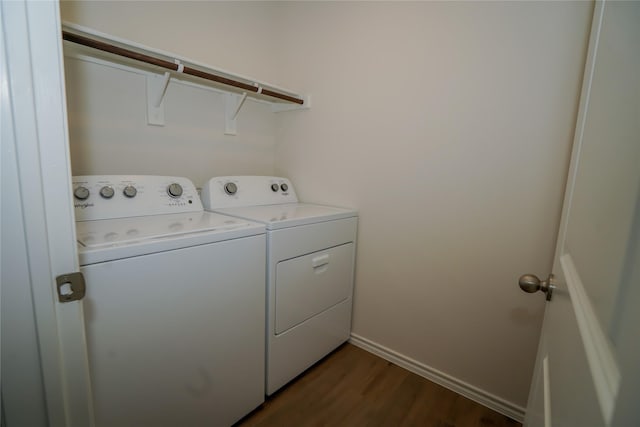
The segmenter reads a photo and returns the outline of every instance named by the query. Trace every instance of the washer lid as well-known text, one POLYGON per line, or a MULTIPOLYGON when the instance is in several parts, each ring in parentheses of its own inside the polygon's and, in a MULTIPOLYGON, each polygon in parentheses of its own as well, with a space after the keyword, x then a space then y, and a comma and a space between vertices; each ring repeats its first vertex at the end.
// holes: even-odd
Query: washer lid
POLYGON ((267 229, 272 230, 315 223, 358 216, 356 210, 319 205, 299 203, 293 203, 291 204, 283 204, 259 206, 252 206, 221 209, 215 211, 223 214, 235 216, 258 222, 264 223, 267 229))
POLYGON ((189 213, 144 216, 140 217, 75 222, 79 255, 81 265, 169 250, 265 233, 265 225, 238 218, 231 217, 210 212, 194 212, 189 213))

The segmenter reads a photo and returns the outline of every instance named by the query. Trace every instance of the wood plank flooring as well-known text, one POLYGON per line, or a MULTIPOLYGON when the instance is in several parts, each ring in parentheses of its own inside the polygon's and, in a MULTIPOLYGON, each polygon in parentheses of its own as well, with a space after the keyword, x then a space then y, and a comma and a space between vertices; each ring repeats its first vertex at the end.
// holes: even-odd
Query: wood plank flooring
POLYGON ((248 427, 365 426, 481 427, 515 427, 521 424, 468 399, 350 344, 345 344, 267 400, 262 406, 237 423, 235 427, 248 427))

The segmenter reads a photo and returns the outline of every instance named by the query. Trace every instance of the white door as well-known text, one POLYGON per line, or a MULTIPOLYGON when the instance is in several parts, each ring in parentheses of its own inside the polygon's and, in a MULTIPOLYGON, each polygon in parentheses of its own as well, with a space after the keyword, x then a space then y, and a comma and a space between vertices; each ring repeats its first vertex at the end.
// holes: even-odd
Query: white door
POLYGON ((82 303, 77 301, 66 303, 58 302, 55 277, 78 270, 72 205, 60 20, 58 1, 37 1, 15 0, 0 2, 0 26, 2 49, 1 101, 2 111, 2 227, 2 305, 13 309, 2 312, 2 421, 6 426, 39 425, 31 412, 44 412, 36 417, 46 419, 49 426, 93 426, 82 303), (46 401, 46 405, 31 404, 31 396, 46 401), (22 344, 30 340, 38 343, 29 347, 22 344), (23 320, 28 310, 30 327, 23 320), (36 366, 29 365, 36 352, 36 366), (12 257, 4 257, 10 250, 12 257), (3 278, 11 278, 9 284, 3 278))
POLYGON ((524 426, 538 427, 640 426, 640 2, 606 2, 596 2, 574 141, 574 145, 553 269, 555 288, 547 305, 534 377, 524 426))

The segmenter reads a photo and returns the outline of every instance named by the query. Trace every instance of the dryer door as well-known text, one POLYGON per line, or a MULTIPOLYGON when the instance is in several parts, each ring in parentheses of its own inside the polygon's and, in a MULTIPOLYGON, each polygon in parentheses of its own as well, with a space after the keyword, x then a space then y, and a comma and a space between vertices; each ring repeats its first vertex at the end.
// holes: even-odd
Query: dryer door
POLYGON ((276 267, 275 306, 275 333, 280 334, 331 307, 345 300, 351 296, 352 290, 354 243, 349 243, 315 252, 310 254, 279 262, 276 267))

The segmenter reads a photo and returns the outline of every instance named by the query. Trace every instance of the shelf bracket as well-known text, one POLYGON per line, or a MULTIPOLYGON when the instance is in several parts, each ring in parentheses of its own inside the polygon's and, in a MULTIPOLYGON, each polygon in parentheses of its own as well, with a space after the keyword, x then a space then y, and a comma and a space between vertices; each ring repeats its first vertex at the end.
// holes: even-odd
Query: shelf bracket
POLYGON ((237 135, 237 116, 245 101, 247 97, 247 93, 243 91, 242 95, 231 93, 225 93, 225 135, 237 135))
POLYGON ((149 125, 163 126, 165 123, 164 110, 164 99, 170 79, 170 72, 165 72, 163 76, 152 74, 148 74, 146 77, 147 112, 147 120, 149 125))

